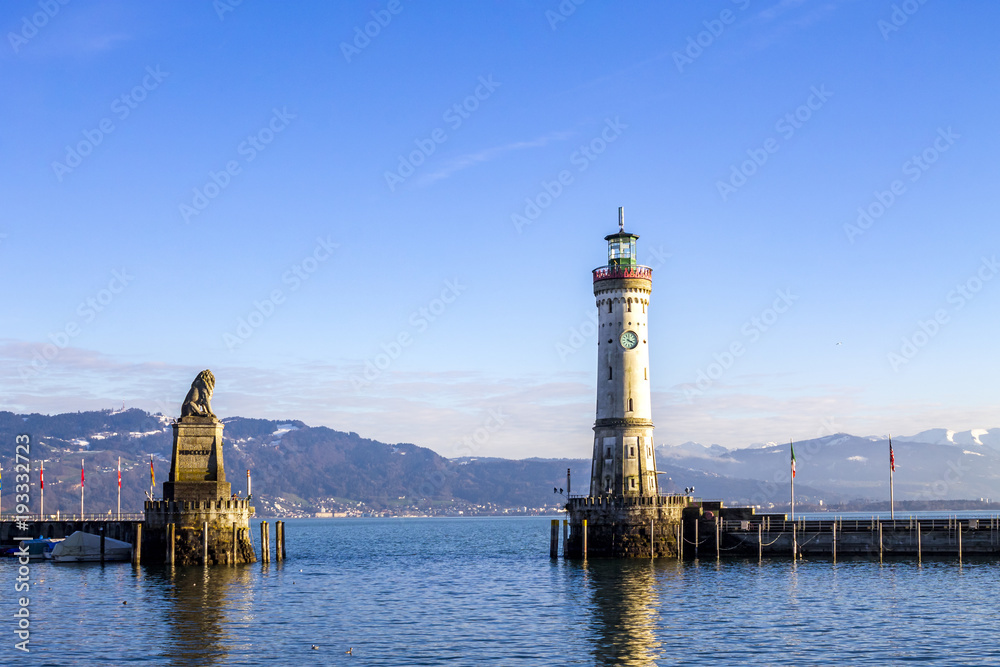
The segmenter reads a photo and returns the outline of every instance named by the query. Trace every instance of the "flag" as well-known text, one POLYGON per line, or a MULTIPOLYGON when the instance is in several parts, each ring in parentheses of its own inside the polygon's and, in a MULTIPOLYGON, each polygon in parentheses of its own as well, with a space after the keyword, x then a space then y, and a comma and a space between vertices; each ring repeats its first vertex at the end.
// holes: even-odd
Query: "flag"
POLYGON ((794 448, 792 443, 790 440, 791 458, 791 475, 794 480, 796 473, 796 460, 794 452, 794 448))
POLYGON ((151 484, 151 488, 156 486, 155 485, 155 477, 152 457, 150 454, 150 466, 151 484))
POLYGON ((890 468, 893 473, 895 469, 894 464, 894 454, 893 449, 891 443, 891 436, 889 442, 889 446, 890 468))
POLYGON ((120 490, 121 486, 121 475, 120 462, 120 458, 119 456, 118 463, 118 487, 120 490))
POLYGON ((44 491, 44 468, 43 463, 40 468, 40 489, 44 491))
POLYGON ((81 489, 83 489, 85 480, 84 469, 84 462, 85 461, 81 460, 81 489))

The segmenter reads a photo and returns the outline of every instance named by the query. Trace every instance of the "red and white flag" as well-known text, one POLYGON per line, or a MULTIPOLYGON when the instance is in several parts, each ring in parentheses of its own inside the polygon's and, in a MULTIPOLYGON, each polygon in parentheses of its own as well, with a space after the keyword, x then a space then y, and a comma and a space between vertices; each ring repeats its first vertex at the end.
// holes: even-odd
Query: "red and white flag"
POLYGON ((119 456, 118 463, 118 487, 120 490, 121 486, 121 475, 120 462, 120 458, 119 456))
POLYGON ((42 462, 40 469, 40 489, 44 491, 44 465, 42 462))
POLYGON ((84 460, 81 460, 81 488, 85 487, 84 486, 85 479, 84 468, 84 460))

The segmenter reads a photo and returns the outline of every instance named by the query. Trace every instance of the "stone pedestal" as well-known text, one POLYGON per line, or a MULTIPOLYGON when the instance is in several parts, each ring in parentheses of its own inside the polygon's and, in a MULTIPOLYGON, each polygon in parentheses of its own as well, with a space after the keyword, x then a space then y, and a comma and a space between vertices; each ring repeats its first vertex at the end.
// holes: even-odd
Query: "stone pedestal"
POLYGON ((231 495, 231 485, 226 482, 223 460, 223 424, 214 417, 187 416, 172 425, 174 433, 170 474, 168 480, 163 485, 163 500, 202 501, 228 500, 231 495))
POLYGON ((197 501, 146 501, 145 506, 146 517, 144 522, 142 556, 144 561, 165 562, 169 547, 167 526, 175 524, 174 565, 199 565, 205 563, 204 524, 208 522, 207 565, 220 565, 257 562, 249 532, 249 520, 255 511, 247 499, 235 500, 197 501))
POLYGON ((226 482, 223 459, 223 424, 213 416, 183 416, 173 425, 174 435, 170 474, 168 480, 163 483, 163 501, 146 501, 142 551, 144 560, 185 565, 207 564, 211 565, 255 562, 256 558, 249 532, 249 520, 255 511, 247 498, 232 498, 230 484, 226 482), (170 545, 171 525, 173 525, 174 545, 170 545))
POLYGON ((625 558, 677 557, 681 514, 689 499, 683 496, 622 497, 593 496, 570 499, 566 506, 569 514, 570 535, 565 551, 567 558, 598 557, 625 558), (586 531, 587 553, 583 553, 583 521, 587 522, 586 531))

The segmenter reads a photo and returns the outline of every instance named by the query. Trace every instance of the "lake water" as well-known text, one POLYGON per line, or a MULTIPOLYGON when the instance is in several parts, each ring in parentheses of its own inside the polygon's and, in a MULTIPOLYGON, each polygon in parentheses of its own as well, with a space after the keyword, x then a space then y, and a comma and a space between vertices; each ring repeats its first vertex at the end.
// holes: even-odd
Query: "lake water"
POLYGON ((548 518, 467 518, 449 519, 291 520, 286 524, 289 561, 267 566, 161 568, 126 564, 60 564, 31 562, 31 655, 14 651, 14 560, 0 562, 3 612, 0 616, 0 661, 3 665, 142 664, 170 665, 261 664, 296 665, 446 665, 901 664, 999 664, 1000 648, 995 638, 1000 601, 1000 565, 989 562, 872 562, 706 561, 680 564, 674 561, 551 561, 548 556, 548 518))

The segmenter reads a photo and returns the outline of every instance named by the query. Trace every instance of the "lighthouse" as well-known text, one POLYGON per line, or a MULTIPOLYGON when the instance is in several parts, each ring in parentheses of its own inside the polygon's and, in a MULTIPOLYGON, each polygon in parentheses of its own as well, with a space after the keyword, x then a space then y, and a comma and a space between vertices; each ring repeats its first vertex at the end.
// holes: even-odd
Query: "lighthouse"
MULTIPOLYGON (((682 514, 690 499, 680 495, 660 495, 654 452, 649 363, 651 339, 647 324, 652 286, 652 268, 638 264, 637 247, 638 235, 625 231, 623 209, 619 208, 618 232, 607 236, 607 263, 593 270, 593 291, 598 312, 596 407, 590 487, 586 496, 568 496, 566 505, 569 533, 564 539, 564 555, 569 558, 606 557, 623 558, 648 557, 676 557, 680 554, 682 514)), ((557 539, 557 531, 553 529, 552 540, 557 539)))
POLYGON ((655 462, 650 394, 648 313, 652 284, 652 269, 637 263, 637 235, 624 231, 624 210, 619 207, 619 232, 604 237, 608 244, 607 264, 593 270, 593 290, 599 315, 596 405, 590 496, 659 496, 655 462))

